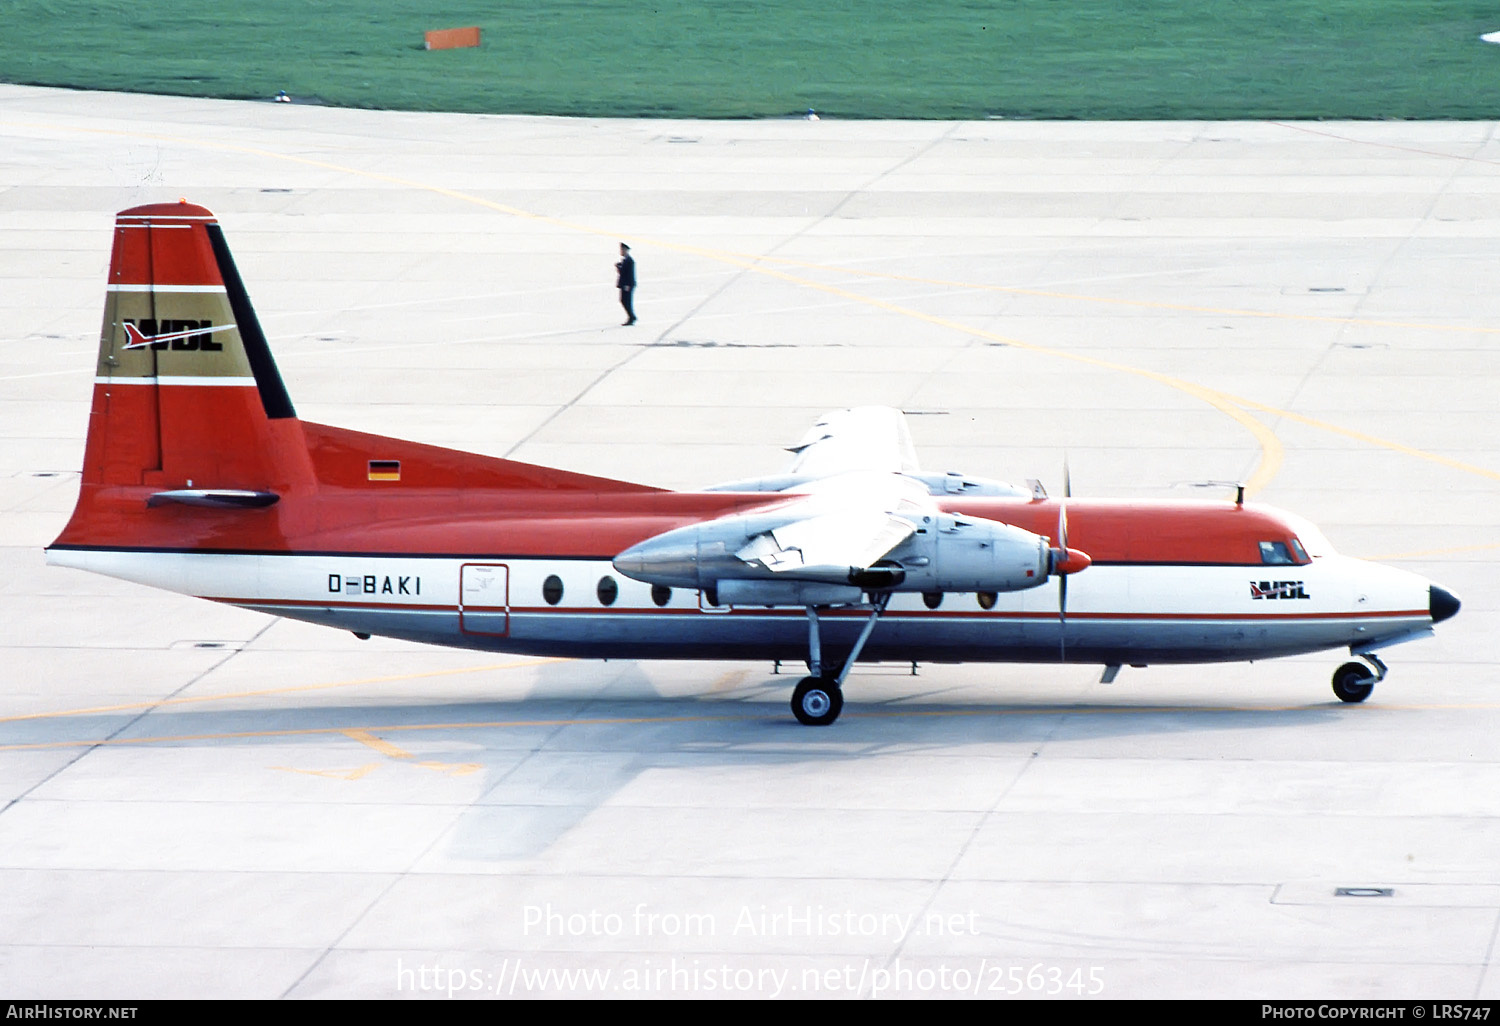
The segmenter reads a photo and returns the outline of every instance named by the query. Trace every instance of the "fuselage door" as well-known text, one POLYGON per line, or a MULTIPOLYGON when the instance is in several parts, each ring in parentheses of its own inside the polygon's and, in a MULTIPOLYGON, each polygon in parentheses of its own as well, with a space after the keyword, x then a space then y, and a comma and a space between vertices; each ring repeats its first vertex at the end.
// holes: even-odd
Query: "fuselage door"
POLYGON ((508 566, 504 564, 480 563, 466 563, 461 566, 461 576, 459 596, 459 626, 462 633, 495 636, 508 636, 508 566))

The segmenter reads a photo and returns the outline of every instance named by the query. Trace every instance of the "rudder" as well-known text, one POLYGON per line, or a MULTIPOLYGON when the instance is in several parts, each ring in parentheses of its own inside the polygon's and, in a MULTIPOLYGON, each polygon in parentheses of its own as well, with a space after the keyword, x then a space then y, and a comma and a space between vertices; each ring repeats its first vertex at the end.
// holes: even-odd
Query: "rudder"
POLYGON ((295 424, 295 414, 215 217, 205 208, 183 202, 135 207, 117 215, 83 474, 83 485, 143 485, 175 487, 276 489, 287 484, 287 467, 277 467, 274 420, 295 424))

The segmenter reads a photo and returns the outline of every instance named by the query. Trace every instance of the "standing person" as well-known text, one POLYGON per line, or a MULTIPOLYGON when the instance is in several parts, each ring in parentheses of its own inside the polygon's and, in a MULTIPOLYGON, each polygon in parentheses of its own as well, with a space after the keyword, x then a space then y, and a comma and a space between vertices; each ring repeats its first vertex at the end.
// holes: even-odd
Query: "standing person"
POLYGON ((627 315, 627 319, 622 326, 634 325, 637 319, 633 310, 633 293, 636 285, 635 264, 628 245, 621 243, 619 248, 621 259, 615 266, 617 271, 617 285, 620 295, 620 302, 627 315))

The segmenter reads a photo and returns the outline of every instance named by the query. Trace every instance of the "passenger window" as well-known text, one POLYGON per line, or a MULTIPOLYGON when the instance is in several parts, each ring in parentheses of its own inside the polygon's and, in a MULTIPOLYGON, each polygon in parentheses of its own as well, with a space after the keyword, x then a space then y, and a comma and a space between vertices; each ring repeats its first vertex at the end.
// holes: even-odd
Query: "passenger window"
POLYGON ((618 596, 618 584, 611 576, 604 576, 599 581, 596 590, 597 598, 602 605, 609 606, 615 602, 618 596))
POLYGON ((1286 544, 1274 541, 1260 541, 1259 546, 1262 563, 1268 565, 1294 565, 1294 561, 1286 544))
POLYGON ((543 583, 542 592, 544 600, 547 604, 555 606, 559 603, 563 595, 564 590, 562 580, 556 575, 549 575, 543 583))

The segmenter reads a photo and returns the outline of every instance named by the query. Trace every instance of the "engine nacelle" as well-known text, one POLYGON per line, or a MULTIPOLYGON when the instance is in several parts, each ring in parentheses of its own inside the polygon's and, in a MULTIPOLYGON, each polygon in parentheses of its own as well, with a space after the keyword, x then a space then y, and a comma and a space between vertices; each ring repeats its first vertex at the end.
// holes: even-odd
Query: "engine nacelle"
POLYGON ((722 581, 740 579, 787 580, 813 580, 846 585, 847 569, 837 576, 817 575, 787 577, 747 563, 736 555, 754 537, 789 523, 794 519, 784 514, 751 514, 698 523, 668 531, 632 546, 613 559, 613 565, 621 574, 646 583, 693 589, 714 588, 722 581))
POLYGON ((746 604, 783 605, 822 604, 798 601, 805 594, 791 585, 795 582, 852 587, 872 592, 1015 591, 1037 587, 1047 580, 1053 565, 1047 539, 1020 528, 979 518, 934 513, 911 516, 915 531, 872 567, 810 566, 777 572, 736 555, 756 537, 793 522, 784 514, 771 513, 732 517, 678 528, 641 542, 618 555, 612 563, 621 574, 647 583, 691 589, 721 589, 731 581, 777 583, 777 588, 745 588, 740 601, 746 604))
POLYGON ((894 564, 904 571, 904 579, 895 590, 929 592, 1013 592, 1037 587, 1046 581, 1053 566, 1047 538, 1013 526, 979 518, 940 514, 922 518, 916 533, 889 553, 884 563, 894 564))

